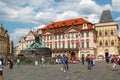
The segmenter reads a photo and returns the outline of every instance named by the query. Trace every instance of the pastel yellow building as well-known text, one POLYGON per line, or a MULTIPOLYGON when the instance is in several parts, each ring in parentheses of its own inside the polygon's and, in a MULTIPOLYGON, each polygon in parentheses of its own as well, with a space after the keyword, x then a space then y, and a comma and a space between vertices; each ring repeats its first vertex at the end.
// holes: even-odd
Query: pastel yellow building
POLYGON ((114 55, 119 55, 119 44, 118 29, 118 23, 113 21, 112 18, 111 14, 109 10, 104 10, 101 16, 99 23, 96 23, 95 26, 97 33, 97 44, 96 42, 97 48, 97 57, 103 56, 105 59, 107 57, 116 54, 114 55))

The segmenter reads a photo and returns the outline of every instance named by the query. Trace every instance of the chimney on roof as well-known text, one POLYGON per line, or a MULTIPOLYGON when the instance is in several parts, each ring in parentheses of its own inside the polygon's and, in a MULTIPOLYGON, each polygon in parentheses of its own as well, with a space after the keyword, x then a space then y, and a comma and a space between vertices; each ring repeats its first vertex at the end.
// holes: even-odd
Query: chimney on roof
POLYGON ((110 10, 103 10, 102 15, 101 15, 99 23, 100 23, 113 22, 112 16, 110 10))

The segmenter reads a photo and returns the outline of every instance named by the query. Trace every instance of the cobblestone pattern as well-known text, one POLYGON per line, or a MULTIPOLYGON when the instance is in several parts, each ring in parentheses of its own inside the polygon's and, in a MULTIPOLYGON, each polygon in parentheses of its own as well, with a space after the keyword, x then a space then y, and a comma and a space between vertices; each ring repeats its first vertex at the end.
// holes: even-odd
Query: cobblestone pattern
POLYGON ((82 63, 76 64, 69 64, 69 70, 67 72, 63 72, 60 70, 62 66, 62 64, 50 65, 46 65, 46 68, 45 69, 41 69, 40 66, 22 66, 19 68, 18 69, 15 65, 13 69, 9 69, 8 66, 4 67, 4 72, 5 80, 120 80, 120 67, 118 71, 112 71, 111 64, 107 64, 103 61, 98 61, 97 63, 96 61, 96 65, 91 69, 93 70, 87 70, 87 64, 86 66, 87 62, 85 65, 80 64, 82 63))

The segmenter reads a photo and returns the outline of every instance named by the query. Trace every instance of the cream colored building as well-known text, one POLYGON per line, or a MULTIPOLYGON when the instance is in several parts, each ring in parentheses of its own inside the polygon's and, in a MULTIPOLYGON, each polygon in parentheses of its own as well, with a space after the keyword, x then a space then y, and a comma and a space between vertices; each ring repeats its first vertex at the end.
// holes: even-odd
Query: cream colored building
POLYGON ((105 59, 108 55, 109 56, 114 54, 119 55, 119 44, 118 29, 118 23, 113 21, 112 18, 111 14, 109 10, 104 10, 101 16, 100 21, 100 22, 95 24, 95 26, 97 33, 97 45, 96 43, 97 47, 97 58, 100 58, 98 57, 103 56, 105 59))
POLYGON ((93 24, 82 18, 78 18, 74 19, 66 20, 63 21, 53 22, 49 24, 43 28, 38 30, 40 33, 41 31, 42 39, 45 43, 47 48, 48 47, 52 49, 52 57, 54 57, 60 55, 62 56, 64 54, 68 55, 70 59, 72 57, 80 58, 83 53, 86 57, 87 54, 91 54, 96 55, 96 30, 94 28, 93 24))

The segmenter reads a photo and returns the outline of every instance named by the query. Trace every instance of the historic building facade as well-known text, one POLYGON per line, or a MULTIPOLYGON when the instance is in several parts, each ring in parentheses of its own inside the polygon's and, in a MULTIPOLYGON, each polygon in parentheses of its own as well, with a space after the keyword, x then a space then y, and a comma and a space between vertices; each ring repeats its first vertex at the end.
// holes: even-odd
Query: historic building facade
POLYGON ((11 56, 12 53, 10 53, 10 49, 13 50, 13 47, 10 47, 14 45, 12 44, 10 44, 9 36, 7 32, 7 29, 6 31, 1 23, 0 30, 0 57, 4 57, 11 56))
POLYGON ((21 50, 23 50, 33 43, 35 42, 35 38, 36 32, 30 30, 27 35, 26 35, 22 37, 21 38, 19 42, 18 46, 15 53, 16 55, 20 54, 21 50))
POLYGON ((97 33, 97 45, 96 43, 97 47, 97 54, 98 58, 100 56, 106 57, 114 54, 116 55, 119 55, 120 54, 119 51, 119 41, 118 32, 119 26, 118 28, 118 23, 113 21, 112 18, 111 14, 109 10, 104 10, 101 16, 99 23, 96 23, 95 26, 97 33))
POLYGON ((42 36, 42 40, 45 42, 46 46, 52 49, 52 57, 54 57, 58 55, 62 55, 65 54, 69 56, 69 58, 74 57, 81 57, 82 53, 83 54, 86 56, 87 54, 91 54, 96 55, 96 30, 94 28, 93 24, 82 18, 76 18, 78 19, 65 20, 63 21, 53 22, 49 24, 43 28, 38 30, 41 34, 42 36))

